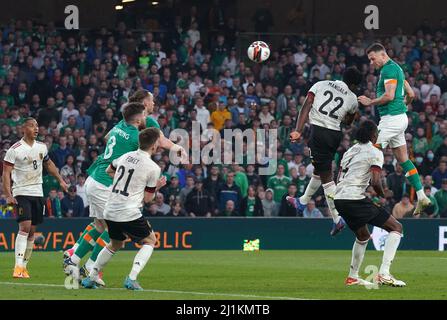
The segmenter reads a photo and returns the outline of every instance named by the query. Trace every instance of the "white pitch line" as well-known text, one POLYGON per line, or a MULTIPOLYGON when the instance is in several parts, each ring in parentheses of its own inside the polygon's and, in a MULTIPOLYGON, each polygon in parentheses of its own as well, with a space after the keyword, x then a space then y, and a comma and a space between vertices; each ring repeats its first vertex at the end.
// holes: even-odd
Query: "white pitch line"
MULTIPOLYGON (((141 292, 164 293, 185 294, 198 295, 221 296, 233 297, 246 298, 273 299, 284 300, 310 300, 312 299, 307 299, 291 297, 269 296, 262 296, 246 294, 217 293, 212 293, 189 291, 167 290, 145 289, 141 292)), ((8 285, 25 286, 48 287, 52 287, 65 288, 65 285, 50 284, 28 283, 3 282, 2 282, 0 282, 0 285, 8 285)), ((100 290, 114 290, 123 291, 128 289, 122 288, 101 288, 100 290)))

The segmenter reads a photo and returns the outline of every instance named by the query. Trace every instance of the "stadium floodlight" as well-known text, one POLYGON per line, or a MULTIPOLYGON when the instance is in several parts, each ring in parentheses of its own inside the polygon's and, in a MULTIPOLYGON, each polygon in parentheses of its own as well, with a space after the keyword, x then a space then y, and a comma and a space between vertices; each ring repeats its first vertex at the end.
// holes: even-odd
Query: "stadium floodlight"
POLYGON ((117 5, 116 7, 115 5, 115 10, 122 10, 124 7, 121 5, 117 5))
POLYGON ((152 4, 153 5, 155 6, 159 4, 159 2, 155 1, 153 1, 152 4))
POLYGON ((122 3, 128 3, 133 2, 136 0, 122 0, 122 3))

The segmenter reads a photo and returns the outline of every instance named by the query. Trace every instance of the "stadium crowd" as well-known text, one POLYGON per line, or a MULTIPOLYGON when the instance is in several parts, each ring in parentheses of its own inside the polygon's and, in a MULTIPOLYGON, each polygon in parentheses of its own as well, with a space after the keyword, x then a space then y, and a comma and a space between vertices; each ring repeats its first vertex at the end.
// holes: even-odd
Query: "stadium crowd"
MULTIPOLYGON (((152 116, 157 120, 166 137, 175 128, 191 129, 191 121, 199 121, 202 128, 276 129, 278 133, 278 164, 274 176, 258 175, 259 166, 247 163, 226 165, 172 165, 166 152, 160 151, 155 157, 169 183, 143 211, 148 216, 297 216, 317 218, 327 216, 327 209, 322 191, 316 194, 301 215, 285 199, 286 195, 303 195, 313 169, 306 141, 309 136, 309 126, 299 142, 292 144, 288 140, 308 90, 317 81, 325 79, 340 80, 346 67, 356 65, 364 75, 364 82, 357 93, 374 97, 378 74, 369 64, 364 50, 374 40, 365 34, 338 34, 331 37, 313 37, 304 33, 283 38, 279 45, 271 46, 271 57, 264 65, 250 62, 235 48, 238 32, 233 18, 220 24, 221 31, 205 46, 201 38, 202 29, 197 20, 179 18, 165 35, 132 31, 121 21, 113 31, 103 28, 96 32, 72 34, 56 29, 52 23, 42 25, 27 21, 15 21, 1 27, 0 39, 0 160, 12 144, 21 138, 21 125, 27 116, 37 118, 40 127, 38 139, 47 144, 51 158, 70 187, 69 192, 64 194, 53 177, 45 174, 43 186, 48 217, 79 217, 88 215, 85 191, 86 170, 104 150, 106 133, 121 120, 121 107, 137 89, 146 89, 153 93, 156 103, 152 116)), ((405 35, 399 28, 393 36, 379 38, 391 57, 401 65, 417 95, 407 113, 410 120, 406 136, 410 157, 423 177, 425 191, 435 205, 422 215, 430 218, 447 217, 447 24, 444 19, 436 27, 425 23, 415 31, 405 35)), ((386 199, 378 199, 371 188, 367 193, 379 204, 388 208, 397 218, 413 216, 415 194, 389 150, 385 150, 383 182, 386 187, 386 199)), ((343 129, 345 136, 334 161, 335 174, 343 153, 354 143, 356 124, 343 129)), ((371 119, 379 121, 376 108, 360 107, 360 121, 371 119)), ((1 194, 2 217, 10 217, 14 214, 1 194)))

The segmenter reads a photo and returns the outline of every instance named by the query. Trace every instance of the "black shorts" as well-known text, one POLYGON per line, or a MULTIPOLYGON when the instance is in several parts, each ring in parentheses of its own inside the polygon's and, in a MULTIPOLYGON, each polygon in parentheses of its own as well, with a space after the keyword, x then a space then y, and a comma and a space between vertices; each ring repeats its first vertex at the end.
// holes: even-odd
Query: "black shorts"
POLYGON ((43 221, 45 206, 44 197, 22 196, 16 196, 15 198, 18 203, 15 207, 17 222, 27 221, 31 220, 33 226, 38 225, 43 223, 43 221))
POLYGON ((314 125, 311 125, 311 132, 309 142, 308 144, 311 152, 311 157, 312 163, 315 169, 315 174, 322 172, 332 171, 332 162, 343 137, 342 131, 337 131, 314 125))
POLYGON ((129 238, 134 242, 137 243, 146 238, 153 232, 152 228, 148 221, 142 217, 133 221, 121 222, 116 222, 108 220, 105 220, 107 224, 108 228, 109 237, 114 240, 123 241, 129 238))
POLYGON ((375 205, 369 198, 366 198, 361 200, 334 200, 335 206, 340 215, 344 218, 350 229, 355 232, 360 228, 368 224, 373 226, 382 227, 389 218, 391 214, 383 208, 375 205))

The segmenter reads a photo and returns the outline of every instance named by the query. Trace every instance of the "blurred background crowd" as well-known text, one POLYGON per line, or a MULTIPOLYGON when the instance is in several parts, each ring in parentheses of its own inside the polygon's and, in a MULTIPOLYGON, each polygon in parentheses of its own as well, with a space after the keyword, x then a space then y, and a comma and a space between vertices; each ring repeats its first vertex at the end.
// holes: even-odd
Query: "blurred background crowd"
MULTIPOLYGON (((191 131, 192 121, 198 121, 203 129, 275 129, 278 133, 276 174, 269 176, 259 175, 258 165, 245 163, 225 165, 172 165, 166 152, 160 150, 154 157, 169 182, 158 194, 153 203, 144 207, 145 216, 290 216, 320 218, 329 215, 322 190, 317 193, 304 211, 297 213, 284 198, 288 195, 299 196, 303 194, 313 170, 307 145, 309 126, 299 142, 292 144, 288 140, 309 88, 318 81, 326 79, 340 80, 346 67, 356 65, 365 77, 357 93, 374 98, 378 72, 371 67, 365 54, 365 47, 379 39, 385 46, 390 56, 400 64, 417 96, 408 109, 409 124, 406 136, 410 157, 420 172, 426 192, 434 204, 421 217, 426 218, 447 217, 447 24, 445 20, 432 24, 426 22, 417 29, 404 32, 399 29, 391 36, 372 39, 370 34, 336 34, 330 37, 316 36, 303 33, 274 40, 270 36, 256 38, 270 43, 271 57, 265 64, 255 64, 246 60, 246 46, 241 47, 236 19, 220 17, 218 9, 214 14, 215 33, 206 33, 205 27, 192 8, 188 14, 175 17, 173 24, 166 33, 154 33, 147 30, 130 30, 123 21, 114 28, 71 33, 56 29, 53 23, 43 24, 17 20, 0 27, 0 161, 11 145, 21 138, 21 126, 25 117, 36 117, 40 126, 38 139, 46 143, 51 157, 63 177, 71 186, 68 193, 63 193, 54 179, 45 173, 43 186, 48 217, 80 217, 88 215, 84 184, 87 176, 86 170, 105 149, 104 135, 121 120, 121 107, 137 89, 146 89, 154 94, 155 110, 151 116, 158 121, 165 136, 178 127, 191 131)), ((386 199, 378 199, 371 188, 368 195, 398 218, 411 217, 416 195, 389 149, 385 151, 383 182, 386 187, 386 199)), ((334 160, 334 174, 344 153, 354 142, 357 123, 343 129, 345 136, 334 160)), ((270 18, 268 12, 258 10, 252 19, 262 33, 270 18)), ((379 120, 377 109, 360 107, 360 121, 366 119, 379 120)), ((2 193, 0 197, 1 217, 11 217, 13 213, 2 193)), ((209 142, 204 134, 201 145, 209 142)))

